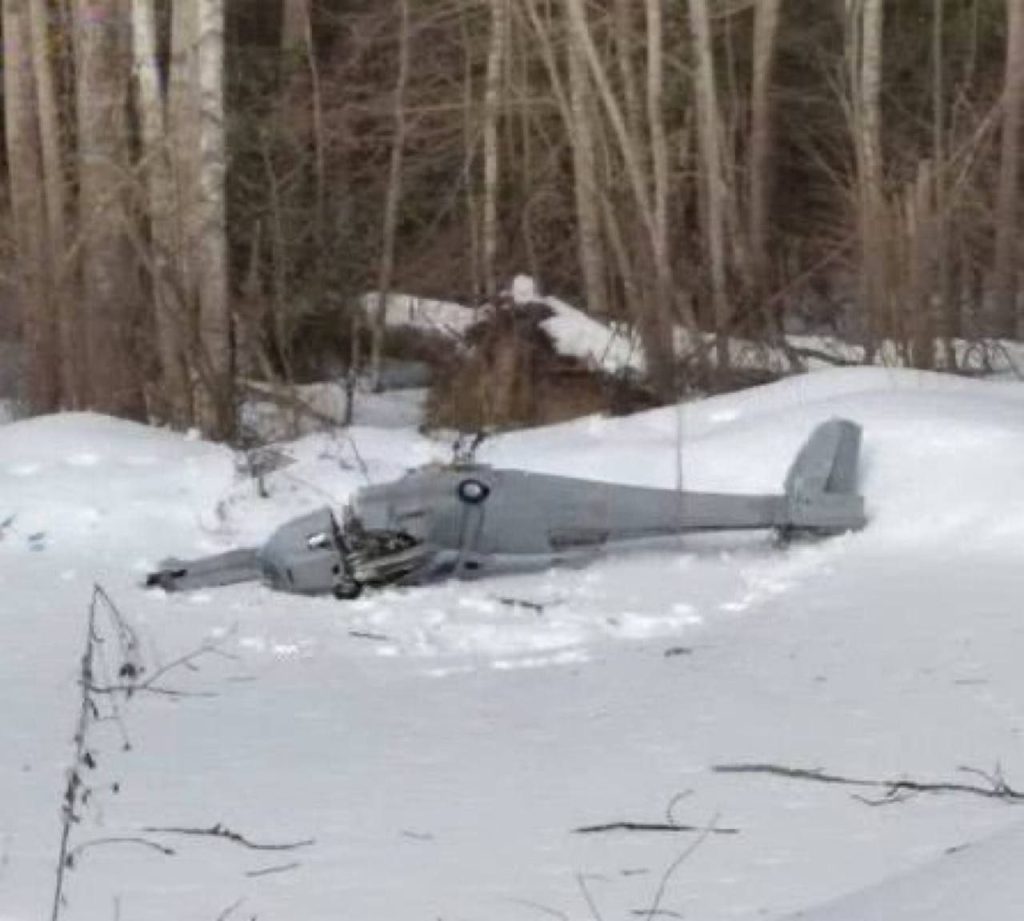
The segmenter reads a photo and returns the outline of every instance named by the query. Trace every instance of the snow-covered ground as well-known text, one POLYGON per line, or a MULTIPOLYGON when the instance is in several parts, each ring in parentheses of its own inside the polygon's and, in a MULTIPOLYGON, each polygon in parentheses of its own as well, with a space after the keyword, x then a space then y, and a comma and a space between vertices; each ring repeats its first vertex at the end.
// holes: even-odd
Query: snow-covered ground
POLYGON ((1024 907, 1024 815, 1012 805, 964 795, 921 795, 895 805, 870 806, 852 797, 857 789, 761 775, 715 773, 715 764, 756 761, 869 778, 964 781, 961 765, 993 773, 1024 789, 1024 384, 974 382, 911 372, 853 369, 792 378, 774 386, 627 418, 593 418, 485 441, 483 461, 617 482, 673 486, 681 433, 684 486, 735 491, 776 489, 799 445, 817 422, 841 414, 864 425, 862 484, 871 521, 863 533, 780 550, 769 537, 690 539, 662 551, 631 554, 580 569, 368 595, 353 603, 280 596, 253 585, 172 596, 139 587, 140 576, 165 555, 196 555, 260 541, 276 523, 420 463, 449 458, 450 445, 421 436, 393 406, 383 427, 365 420, 344 434, 312 434, 283 447, 295 462, 270 476, 264 499, 228 450, 178 435, 87 414, 49 417, 0 425, 0 683, 5 743, 0 756, 0 920, 30 921, 47 916, 58 842, 60 802, 76 715, 76 677, 92 584, 101 581, 139 632, 151 669, 215 639, 223 653, 172 674, 174 688, 216 696, 137 696, 123 710, 123 728, 104 722, 92 738, 94 795, 71 841, 142 836, 177 851, 173 858, 136 843, 111 844, 84 851, 68 878, 66 919, 142 921, 230 918, 488 921, 686 917, 706 921, 803 918, 813 921, 1010 921, 1024 907), (672 800, 672 821, 717 828, 662 881, 697 836, 679 832, 574 834, 580 825, 662 821, 672 800), (218 822, 256 842, 316 841, 295 851, 257 851, 220 839, 142 832, 151 825, 208 828, 218 822))

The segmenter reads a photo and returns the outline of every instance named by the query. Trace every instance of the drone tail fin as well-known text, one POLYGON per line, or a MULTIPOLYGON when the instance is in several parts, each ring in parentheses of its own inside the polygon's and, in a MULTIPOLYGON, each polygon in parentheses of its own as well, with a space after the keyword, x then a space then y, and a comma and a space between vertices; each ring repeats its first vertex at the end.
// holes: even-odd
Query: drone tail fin
POLYGON ((788 508, 787 529, 827 534, 861 529, 866 522, 863 499, 857 492, 858 466, 862 428, 852 421, 836 418, 819 425, 800 450, 786 477, 785 490, 788 508))

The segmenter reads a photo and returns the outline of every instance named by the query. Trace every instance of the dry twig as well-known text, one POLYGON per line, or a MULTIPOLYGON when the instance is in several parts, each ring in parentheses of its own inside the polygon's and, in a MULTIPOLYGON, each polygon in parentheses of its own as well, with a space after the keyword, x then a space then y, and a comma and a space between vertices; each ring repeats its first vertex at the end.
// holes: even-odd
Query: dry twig
POLYGON ((266 851, 281 851, 294 850, 310 846, 315 843, 315 839, 306 839, 294 842, 276 843, 261 843, 252 841, 240 834, 218 823, 208 828, 164 826, 152 826, 142 829, 149 834, 172 834, 197 837, 212 837, 228 841, 253 850, 266 851))
POLYGON ((819 783, 883 790, 882 796, 876 799, 856 795, 856 799, 869 805, 886 805, 902 802, 913 795, 949 793, 971 795, 1013 803, 1024 802, 1024 792, 1016 790, 1005 781, 999 768, 990 774, 971 767, 959 767, 960 772, 981 778, 986 782, 985 786, 960 782, 926 782, 908 778, 888 779, 861 779, 832 774, 820 769, 795 768, 776 764, 753 763, 749 764, 726 764, 713 766, 714 773, 733 774, 758 774, 819 783))

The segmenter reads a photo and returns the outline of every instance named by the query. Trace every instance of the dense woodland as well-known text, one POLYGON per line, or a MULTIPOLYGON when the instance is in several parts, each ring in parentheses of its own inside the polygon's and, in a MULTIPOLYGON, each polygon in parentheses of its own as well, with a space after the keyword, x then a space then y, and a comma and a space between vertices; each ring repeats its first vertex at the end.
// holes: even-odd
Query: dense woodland
POLYGON ((829 331, 872 351, 887 342, 908 365, 948 367, 950 339, 1016 338, 1020 322, 1021 138, 1024 113, 1024 0, 2 0, 5 189, 0 332, 24 340, 31 409, 88 408, 231 436, 240 379, 296 380, 317 353, 365 363, 388 351, 373 302, 364 316, 364 292, 406 291, 478 304, 494 301, 514 273, 523 272, 599 317, 631 325, 644 345, 650 390, 661 398, 728 375, 727 337, 772 342, 799 330, 829 331), (670 330, 680 326, 704 333, 700 354, 680 354, 670 330))

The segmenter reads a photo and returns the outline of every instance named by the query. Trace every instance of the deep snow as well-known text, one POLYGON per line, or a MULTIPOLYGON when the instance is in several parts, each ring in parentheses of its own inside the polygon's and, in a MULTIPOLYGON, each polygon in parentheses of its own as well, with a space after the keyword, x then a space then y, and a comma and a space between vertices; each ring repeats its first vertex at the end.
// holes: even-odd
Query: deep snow
POLYGON ((199 672, 176 673, 175 685, 217 697, 137 698, 125 710, 130 753, 112 725, 98 739, 97 797, 75 840, 137 834, 143 826, 227 826, 259 841, 317 840, 308 850, 263 854, 220 841, 153 836, 179 851, 172 859, 132 845, 95 848, 69 877, 67 919, 213 919, 243 898, 231 917, 485 920, 645 916, 664 872, 694 839, 681 833, 573 835, 577 826, 623 820, 661 822, 670 799, 678 821, 739 829, 705 839, 670 878, 659 909, 704 921, 802 916, 815 921, 1017 919, 1023 902, 1024 816, 1013 806, 949 794, 875 808, 854 800, 847 789, 765 777, 714 774, 718 762, 771 762, 878 778, 959 779, 958 766, 1003 770, 1008 782, 1024 788, 1024 618, 1024 385, 967 381, 911 372, 852 370, 794 378, 769 387, 624 419, 593 418, 485 441, 483 461, 610 481, 673 486, 681 433, 685 487, 739 491, 777 488, 796 449, 817 421, 844 414, 864 425, 863 487, 871 522, 862 534, 779 549, 768 536, 685 540, 662 552, 631 554, 581 569, 369 595, 352 604, 284 597, 253 585, 172 597, 138 587, 141 574, 167 554, 192 555, 259 541, 277 522, 419 463, 449 458, 449 446, 405 426, 360 424, 342 435, 312 434, 283 447, 296 461, 269 478, 271 498, 261 499, 225 448, 88 414, 50 417, 0 426, 0 523, 15 516, 0 534, 0 673, 6 729, 0 764, 0 919, 24 921, 46 915, 56 852, 60 798, 75 716, 75 677, 91 584, 102 582, 141 631, 149 660, 167 662, 213 636, 236 658, 206 658, 199 672), (300 865, 270 876, 245 874, 293 862, 300 865))

